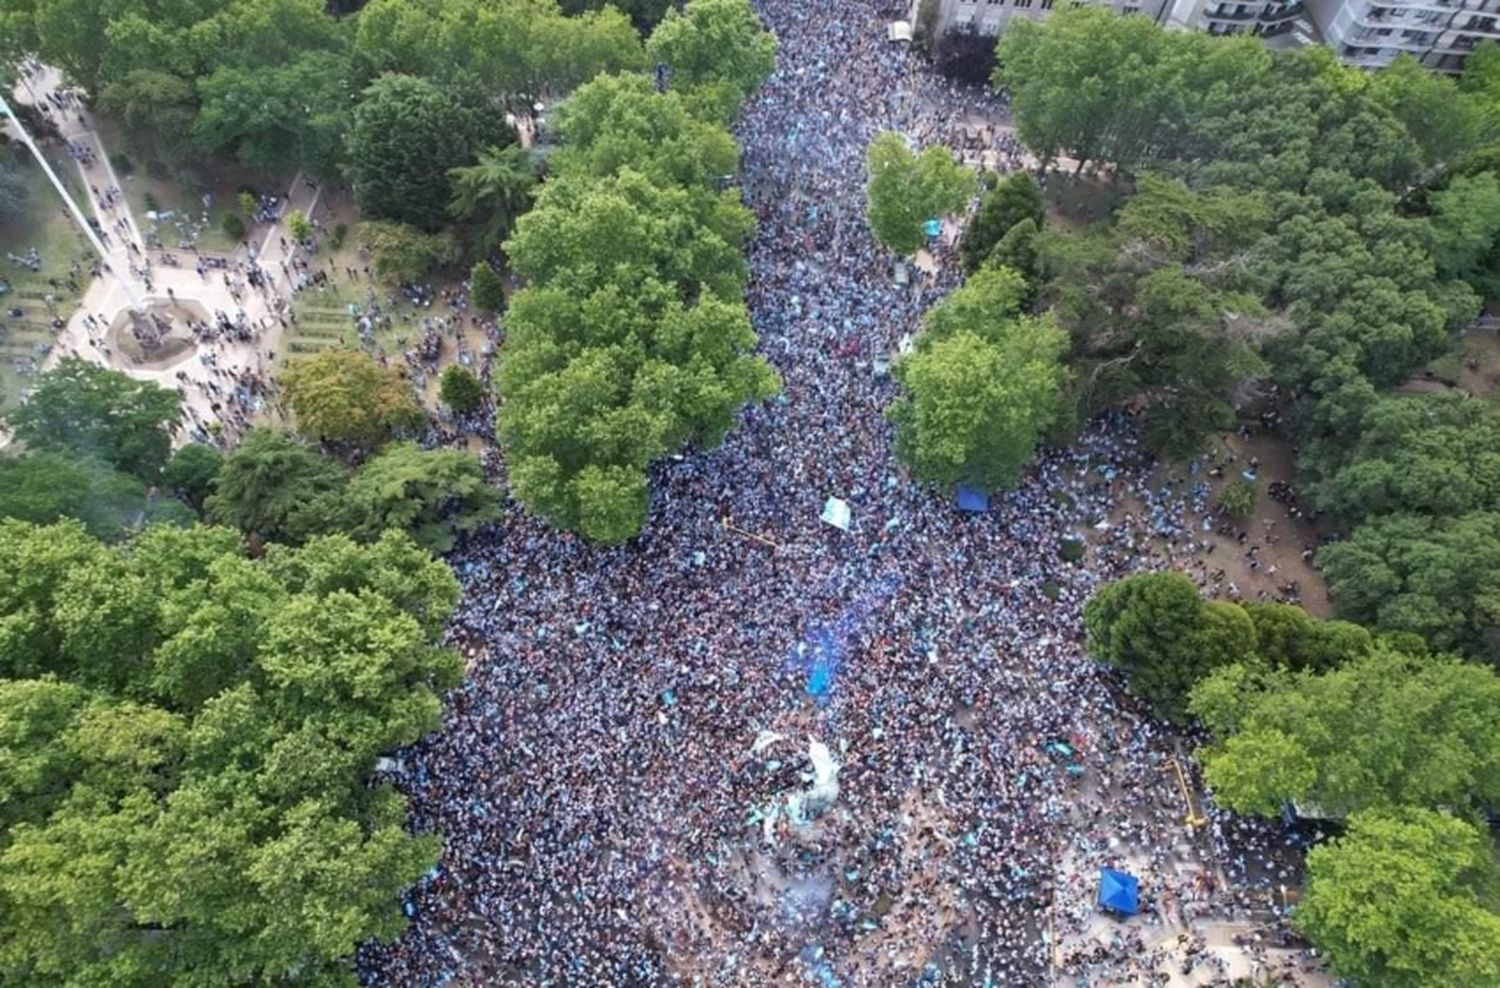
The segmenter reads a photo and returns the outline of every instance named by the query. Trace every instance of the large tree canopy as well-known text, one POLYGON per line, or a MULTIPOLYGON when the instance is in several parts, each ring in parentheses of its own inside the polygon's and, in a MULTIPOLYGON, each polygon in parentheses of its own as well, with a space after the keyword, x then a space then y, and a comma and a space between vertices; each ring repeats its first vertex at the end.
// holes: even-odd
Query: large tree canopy
MULTIPOLYGON (((640 531, 650 502, 646 471, 653 461, 688 444, 711 448, 727 434, 744 404, 774 395, 779 384, 768 363, 753 354, 755 338, 742 296, 747 269, 740 252, 753 220, 733 189, 724 187, 738 156, 728 133, 677 91, 657 92, 644 77, 601 77, 582 88, 559 116, 564 145, 553 157, 550 177, 504 247, 514 269, 528 284, 510 300, 497 379, 499 436, 506 450, 509 487, 521 502, 553 523, 604 541, 620 541, 640 531)), ((757 29, 719 42, 764 47, 757 29)), ((702 29, 690 6, 687 20, 674 19, 672 32, 702 29)), ((729 52, 725 65, 755 62, 729 52)))
POLYGON ((667 67, 674 88, 719 91, 708 98, 724 108, 734 108, 765 81, 774 68, 775 38, 763 28, 749 0, 689 0, 682 9, 670 7, 649 38, 647 49, 650 59, 667 67))
POLYGON ((1294 926, 1313 938, 1339 976, 1357 984, 1399 988, 1473 988, 1500 983, 1500 876, 1486 835, 1477 827, 1441 813, 1416 808, 1392 812, 1364 812, 1350 818, 1345 836, 1308 852, 1306 892, 1293 917, 1294 926))
POLYGON ((1033 456, 1039 439, 1056 417, 1064 373, 1058 361, 1067 339, 1049 320, 1019 316, 1019 304, 1027 289, 1022 278, 1006 268, 981 270, 928 315, 927 328, 918 338, 914 352, 897 363, 894 373, 906 392, 888 411, 897 428, 896 449, 921 481, 951 489, 960 484, 988 491, 1013 485, 1033 456))
POLYGON ((459 88, 443 87, 422 78, 392 74, 381 76, 364 91, 348 136, 348 172, 357 204, 367 217, 388 219, 433 231, 443 224, 453 197, 453 169, 472 164, 481 149, 492 144, 509 144, 514 137, 505 123, 459 88))
POLYGON ((158 477, 170 454, 172 433, 181 415, 178 393, 71 356, 43 375, 23 405, 10 414, 10 423, 18 439, 31 449, 64 451, 79 457, 94 457, 150 483, 158 477))
POLYGON ((1408 514, 1381 516, 1357 528, 1349 538, 1326 547, 1317 555, 1339 613, 1352 620, 1385 630, 1408 632, 1422 636, 1434 648, 1460 651, 1471 656, 1500 662, 1500 512, 1477 512, 1441 519, 1408 514))
POLYGON ((331 348, 292 360, 282 377, 284 392, 302 433, 309 436, 370 446, 389 436, 393 430, 421 423, 423 415, 410 383, 399 369, 383 365, 361 351, 331 348))
POLYGON ((238 533, 223 529, 151 529, 122 548, 106 549, 72 523, 45 528, 6 521, 0 524, 0 953, 0 982, 40 986, 282 982, 354 985, 351 950, 366 938, 391 938, 403 927, 399 894, 436 861, 439 841, 406 833, 402 798, 389 784, 370 784, 376 756, 414 741, 439 723, 439 692, 458 681, 458 656, 437 646, 443 622, 457 599, 458 585, 443 566, 394 533, 364 549, 339 536, 296 550, 274 548, 263 561, 245 558, 238 533))
POLYGON ((1378 643, 1365 653, 1323 673, 1272 671, 1252 663, 1231 664, 1212 673, 1193 691, 1191 708, 1217 736, 1216 744, 1199 752, 1207 778, 1219 802, 1237 811, 1275 816, 1287 800, 1306 800, 1337 814, 1371 807, 1412 806, 1476 809, 1500 801, 1500 721, 1493 712, 1500 701, 1500 679, 1490 667, 1443 657, 1415 657, 1378 643))
POLYGON ((1184 719, 1188 691, 1205 675, 1216 667, 1252 659, 1256 645, 1255 625, 1244 611, 1232 604, 1203 602, 1192 579, 1178 572, 1139 573, 1101 588, 1084 607, 1089 653, 1124 670, 1135 693, 1152 703, 1159 714, 1174 721, 1184 719))
POLYGON ((1257 283, 1250 261, 1252 247, 1266 226, 1266 209, 1261 195, 1214 187, 1196 192, 1177 182, 1146 176, 1111 228, 1075 235, 1048 233, 1036 238, 1037 265, 1047 281, 1041 295, 1069 334, 1076 401, 1084 417, 1126 402, 1144 408, 1146 438, 1153 448, 1173 457, 1197 452, 1208 432, 1234 423, 1233 394, 1241 385, 1265 372, 1257 350, 1261 339, 1280 328, 1256 298, 1257 283))
POLYGON ((952 154, 945 146, 930 146, 917 155, 900 134, 886 131, 878 134, 867 149, 867 218, 873 235, 887 247, 901 255, 914 254, 924 241, 924 225, 930 220, 956 212, 964 206, 976 186, 973 173, 954 161, 952 154))

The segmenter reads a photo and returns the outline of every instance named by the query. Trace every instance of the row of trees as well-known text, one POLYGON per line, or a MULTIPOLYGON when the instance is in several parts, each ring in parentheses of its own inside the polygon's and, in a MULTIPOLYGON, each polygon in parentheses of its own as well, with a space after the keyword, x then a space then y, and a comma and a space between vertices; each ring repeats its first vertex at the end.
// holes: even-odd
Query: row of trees
POLYGON ((753 220, 731 185, 739 152, 724 124, 773 67, 774 45, 746 0, 692 0, 682 13, 670 11, 648 41, 651 57, 667 67, 670 88, 659 90, 645 74, 603 75, 579 87, 557 114, 562 146, 551 159, 549 178, 504 247, 513 269, 527 284, 510 302, 497 382, 503 401, 497 419, 512 491, 527 507, 556 525, 602 541, 619 541, 639 532, 649 504, 647 470, 655 460, 688 444, 712 448, 732 429, 741 406, 773 395, 780 385, 771 367, 752 352, 756 340, 742 296, 747 269, 741 252, 753 220))
MULTIPOLYGON (((73 358, 43 375, 26 402, 11 415, 10 425, 26 452, 0 459, 0 515, 45 525, 66 518, 78 519, 95 538, 114 541, 155 521, 187 525, 199 518, 234 527, 261 542, 297 544, 318 535, 340 533, 371 542, 388 529, 399 529, 429 551, 447 551, 457 536, 499 516, 499 492, 485 480, 478 458, 466 452, 421 449, 411 442, 389 442, 393 431, 423 418, 407 381, 359 352, 327 351, 293 363, 288 376, 287 395, 304 434, 335 440, 350 458, 363 461, 354 469, 286 432, 256 429, 227 457, 202 444, 188 444, 173 452, 170 445, 182 411, 177 393, 73 358)), ((482 385, 461 371, 445 375, 444 395, 460 405, 482 400, 482 385)))
MULTIPOLYGON (((351 17, 330 17, 322 0, 233 0, 229 3, 154 4, 141 0, 101 5, 83 0, 7 0, 0 4, 0 56, 12 61, 28 53, 58 66, 95 96, 101 109, 120 120, 145 154, 174 163, 205 155, 232 154, 251 166, 275 173, 300 168, 325 179, 337 176, 368 87, 386 73, 432 81, 457 104, 486 108, 494 141, 502 108, 568 90, 602 71, 643 68, 646 58, 631 19, 610 4, 571 4, 571 17, 552 0, 373 0, 351 17)), ((659 15, 662 4, 644 0, 631 12, 647 20, 659 15)), ((358 140, 347 151, 357 158, 358 140)))
MULTIPOLYGON (((1012 486, 1033 455, 1041 435, 1058 421, 1059 395, 1067 376, 1059 361, 1067 341, 1050 316, 1037 318, 1028 314, 1034 300, 1026 225, 1033 237, 1043 220, 1043 201, 1029 176, 1017 176, 990 189, 966 235, 963 254, 969 280, 927 314, 912 351, 897 362, 893 373, 904 391, 886 413, 896 426, 895 449, 918 480, 951 490, 960 485, 986 491, 1012 486)), ((926 225, 965 207, 977 186, 974 172, 958 164, 947 147, 931 146, 917 153, 900 134, 883 132, 867 148, 867 221, 876 239, 899 255, 913 255, 927 239, 926 225)))
POLYGON ((1420 638, 1409 634, 1376 635, 1343 621, 1315 621, 1292 605, 1203 602, 1190 578, 1178 573, 1139 574, 1102 588, 1085 609, 1092 654, 1125 669, 1132 689, 1172 719, 1196 718, 1214 738, 1197 753, 1217 803, 1239 812, 1274 817, 1292 802, 1347 821, 1346 835, 1309 853, 1307 891, 1292 918, 1329 956, 1337 974, 1360 983, 1423 986, 1491 983, 1500 977, 1500 875, 1480 822, 1500 801, 1500 677, 1488 666, 1427 652, 1420 638))

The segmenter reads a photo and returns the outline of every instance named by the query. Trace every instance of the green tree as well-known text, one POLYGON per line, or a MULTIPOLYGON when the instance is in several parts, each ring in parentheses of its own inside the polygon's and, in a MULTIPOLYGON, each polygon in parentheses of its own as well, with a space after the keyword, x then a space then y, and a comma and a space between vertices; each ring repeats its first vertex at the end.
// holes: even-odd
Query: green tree
POLYGON ((471 270, 470 289, 471 299, 475 306, 483 310, 494 312, 500 312, 505 307, 505 284, 487 260, 479 260, 471 270))
POLYGON ((559 109, 555 123, 564 145, 549 159, 553 174, 585 174, 601 178, 611 176, 627 166, 660 186, 714 186, 733 176, 738 168, 739 151, 730 133, 717 120, 703 119, 689 99, 676 90, 658 91, 647 76, 636 74, 598 76, 577 89, 559 109))
POLYGON ((1443 276, 1463 279, 1484 297, 1500 297, 1500 176, 1493 172, 1484 172, 1474 176, 1456 176, 1443 190, 1432 193, 1429 198, 1432 211, 1433 260, 1443 276))
POLYGON ((162 478, 164 485, 177 493, 188 505, 201 512, 207 497, 214 492, 216 482, 223 465, 223 457, 215 448, 199 443, 189 443, 176 451, 165 467, 162 478))
POLYGON ((151 498, 142 480, 91 458, 79 458, 72 454, 45 450, 16 457, 0 457, 0 515, 45 525, 66 518, 78 519, 97 539, 116 540, 149 522, 191 522, 191 512, 176 500, 151 498))
POLYGON ((1259 286, 1249 272, 1250 250, 1266 223, 1266 207, 1259 196, 1222 189, 1190 190, 1178 183, 1143 175, 1136 195, 1120 210, 1114 228, 1075 235, 1043 234, 1036 239, 1040 267, 1049 278, 1043 297, 1070 335, 1076 399, 1083 416, 1128 403, 1144 409, 1145 438, 1151 448, 1169 457, 1195 454, 1210 431, 1233 425, 1233 395, 1240 386, 1266 372, 1257 344, 1278 322, 1254 296, 1259 286))
POLYGON ((686 88, 723 86, 734 96, 734 106, 761 85, 774 69, 775 39, 764 28, 748 0, 689 0, 682 9, 669 9, 652 33, 646 47, 651 61, 667 66, 674 88, 686 88))
POLYGON ((199 113, 199 101, 192 81, 171 73, 149 68, 134 70, 104 87, 98 96, 98 110, 124 124, 123 130, 133 150, 157 158, 173 162, 182 160, 188 152, 191 132, 199 113))
POLYGON ((645 60, 640 39, 627 18, 613 6, 590 11, 574 17, 564 17, 556 0, 450 0, 440 7, 440 49, 450 66, 473 74, 483 91, 499 93, 527 105, 536 98, 570 91, 601 73, 645 69, 645 60))
POLYGON ((1500 660, 1500 514, 1481 512, 1440 519, 1400 514, 1380 517, 1358 527, 1348 539, 1328 545, 1317 556, 1339 615, 1377 630, 1414 633, 1439 650, 1456 650, 1491 661, 1500 660))
POLYGON ((358 226, 358 237, 371 252, 377 275, 385 281, 399 283, 419 281, 432 272, 455 264, 460 258, 459 244, 449 232, 426 233, 416 227, 390 222, 365 222, 358 226))
POLYGON ((337 503, 347 481, 342 466, 286 433, 268 429, 253 429, 225 459, 212 494, 205 501, 207 517, 217 524, 226 525, 269 541, 296 544, 321 530, 330 497, 337 503))
MULTIPOLYGON (((983 296, 973 281, 932 314, 915 351, 897 364, 895 374, 906 393, 893 404, 888 414, 896 426, 896 450, 921 481, 949 488, 961 484, 989 491, 1013 485, 1034 455, 1038 440, 1054 420, 1063 373, 1058 360, 1066 344, 1063 334, 1044 320, 1009 318, 998 313, 1014 312, 1013 302, 989 313, 973 301, 983 296)), ((1002 269, 980 273, 995 282, 1011 282, 1023 290, 1018 276, 1002 269)))
POLYGON ((919 155, 914 153, 900 134, 882 131, 867 148, 868 189, 867 218, 875 237, 898 254, 911 255, 922 245, 924 238, 923 226, 928 220, 956 212, 964 206, 975 187, 974 173, 955 162, 950 151, 942 146, 929 147, 919 155))
POLYGON ((1193 693, 1190 709, 1203 717, 1219 740, 1198 754, 1218 802, 1238 811, 1275 816, 1286 799, 1307 800, 1333 813, 1348 813, 1371 807, 1412 806, 1470 808, 1491 804, 1500 796, 1500 724, 1491 713, 1500 697, 1500 681, 1489 667, 1448 658, 1418 658, 1377 643, 1369 651, 1325 672, 1247 674, 1244 664, 1223 667, 1207 677, 1193 693))
POLYGON ((473 163, 480 149, 505 136, 505 127, 459 89, 447 91, 429 80, 401 75, 382 75, 363 92, 347 140, 348 173, 357 205, 366 216, 408 224, 432 232, 443 225, 453 196, 453 169, 473 163))
POLYGON ((1236 519, 1247 519, 1253 512, 1257 496, 1257 489, 1255 483, 1241 477, 1233 479, 1226 483, 1219 492, 1218 505, 1220 511, 1228 517, 1236 519))
POLYGON ((454 363, 445 368, 440 380, 439 396, 441 401, 459 414, 466 414, 478 409, 486 397, 486 389, 482 382, 464 366, 454 363))
POLYGON ((41 376, 25 404, 11 413, 9 421, 16 437, 30 449, 67 451, 82 457, 95 457, 149 482, 157 478, 171 453, 171 434, 180 420, 180 398, 178 393, 71 356, 41 376))
POLYGON ((1454 164, 1468 151, 1499 136, 1493 125, 1500 119, 1489 120, 1481 99, 1462 91, 1456 79, 1443 73, 1431 72, 1410 55, 1401 55, 1370 77, 1369 90, 1373 101, 1389 111, 1421 148, 1424 164, 1431 168, 1454 164))
POLYGON ((1308 886, 1292 920, 1328 957, 1334 973, 1353 982, 1397 988, 1438 988, 1442 986, 1480 986, 1500 982, 1500 879, 1486 835, 1472 824, 1429 810, 1407 808, 1402 810, 1360 813, 1350 818, 1345 835, 1311 850, 1307 855, 1308 886))
POLYGON ((1308 490, 1316 506, 1351 522, 1396 512, 1447 518, 1473 511, 1500 508, 1500 417, 1487 402, 1456 394, 1385 397, 1369 404, 1356 423, 1334 435, 1319 437, 1303 452, 1299 464, 1309 481, 1308 490))
POLYGON ((349 524, 347 531, 357 539, 372 540, 391 527, 406 532, 418 545, 438 554, 452 549, 458 533, 466 534, 499 517, 499 493, 485 479, 478 459, 471 453, 449 450, 424 451, 411 443, 393 443, 384 448, 356 471, 345 494, 344 505, 349 524))
POLYGON ((1007 267, 1021 275, 1025 280, 1027 287, 1024 303, 1027 307, 1031 306, 1040 292, 1042 281, 1037 243, 1040 232, 1039 226, 1028 218, 1009 228, 991 251, 985 263, 989 266, 1007 267))
POLYGON ((528 208, 537 178, 529 150, 516 143, 502 149, 493 147, 480 152, 477 164, 452 169, 453 197, 449 207, 452 216, 475 224, 477 248, 486 253, 498 247, 508 234, 516 218, 528 208))
POLYGON ((231 154, 251 167, 273 173, 301 168, 325 180, 337 176, 353 114, 351 68, 348 56, 340 52, 296 51, 284 62, 221 65, 198 83, 202 105, 190 133, 199 150, 209 154, 231 154))
POLYGON ((293 239, 301 243, 305 243, 311 240, 314 230, 313 226, 307 217, 301 210, 293 209, 287 215, 286 220, 288 232, 292 235, 293 239))
POLYGON ((361 351, 332 348, 292 360, 281 376, 284 394, 304 435, 369 446, 388 436, 395 430, 417 425, 425 418, 409 383, 399 369, 382 365, 361 351))
POLYGON ((7 983, 140 985, 202 981, 344 983, 351 977, 347 957, 361 941, 393 938, 402 929, 399 895, 438 859, 438 838, 405 833, 403 799, 391 786, 369 782, 378 755, 413 742, 440 723, 439 692, 458 682, 460 659, 439 646, 441 629, 459 594, 450 572, 399 534, 366 548, 338 537, 248 560, 234 531, 150 529, 119 550, 98 546, 72 524, 43 528, 5 521, 0 533, 0 733, 6 752, 0 768, 0 979, 7 983), (9 661, 24 627, 28 668, 9 661))
POLYGON ((1242 605, 1254 625, 1259 658, 1273 666, 1293 671, 1309 670, 1315 672, 1325 671, 1365 654, 1373 647, 1374 639, 1366 629, 1346 621, 1314 621, 1300 606, 1271 602, 1248 602, 1242 605))
POLYGON ((513 271, 532 283, 565 284, 579 296, 614 286, 657 280, 686 301, 705 289, 724 299, 742 299, 746 272, 740 248, 753 220, 741 203, 695 189, 656 185, 634 170, 624 169, 618 175, 597 181, 570 176, 553 177, 544 187, 534 208, 520 219, 506 249, 513 271))
POLYGON ((1178 721, 1184 719, 1189 690, 1215 667, 1251 660, 1256 646, 1254 625, 1242 609, 1226 604, 1204 605, 1192 580, 1179 572, 1141 573, 1100 588, 1085 606, 1084 617, 1090 654, 1125 670, 1132 692, 1151 702, 1161 716, 1178 721))
POLYGON ((985 193, 978 210, 965 228, 960 245, 960 255, 966 272, 972 274, 987 260, 1003 238, 1019 223, 1030 221, 1037 230, 1044 224, 1045 204, 1040 188, 1028 172, 1015 172, 985 193))
POLYGON ((498 415, 499 435, 508 452, 509 489, 526 505, 555 524, 603 541, 619 541, 638 533, 648 505, 646 470, 652 461, 689 443, 705 449, 716 447, 733 425, 742 405, 774 395, 780 384, 767 363, 752 353, 755 337, 744 306, 706 294, 687 307, 662 285, 648 280, 637 294, 611 286, 577 298, 561 288, 526 288, 510 301, 497 390, 505 397, 498 415), (589 333, 589 347, 568 339, 581 328, 589 333))

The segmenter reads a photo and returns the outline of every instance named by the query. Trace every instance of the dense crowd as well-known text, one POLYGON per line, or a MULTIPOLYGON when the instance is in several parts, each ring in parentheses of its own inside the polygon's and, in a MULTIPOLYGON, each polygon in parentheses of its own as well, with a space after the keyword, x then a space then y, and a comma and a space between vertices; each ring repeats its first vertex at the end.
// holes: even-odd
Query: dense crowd
POLYGON ((1276 879, 1277 832, 1213 814, 1199 849, 1237 865, 1227 886, 1184 832, 1182 799, 1168 765, 1176 744, 1121 695, 1117 678, 1083 655, 1080 607, 1100 583, 1198 549, 1205 486, 1191 479, 1153 486, 1127 418, 1096 422, 1070 449, 1046 451, 1025 483, 973 516, 910 482, 894 460, 884 411, 895 391, 884 366, 925 309, 955 284, 956 261, 937 243, 935 273, 897 284, 890 255, 873 243, 863 219, 863 153, 877 130, 965 136, 975 97, 956 98, 861 4, 764 0, 761 11, 779 39, 777 71, 745 108, 739 126, 747 197, 758 217, 748 298, 764 352, 784 377, 784 394, 753 410, 720 449, 662 464, 647 530, 627 546, 600 549, 515 512, 450 557, 466 591, 450 635, 469 663, 465 684, 448 698, 444 728, 385 768, 412 800, 414 828, 443 834, 443 858, 404 904, 412 925, 397 941, 360 949, 360 976, 371 985, 503 984, 633 986, 680 983, 750 986, 777 983, 1034 985, 1065 975, 1092 985, 1141 978, 1170 956, 1157 937, 1181 932, 1188 957, 1209 957, 1179 924, 1185 919, 1265 908, 1250 892, 1276 879), (1092 945, 1094 876, 1104 863, 1140 874, 1147 924, 1092 945), (827 744, 839 766, 837 798, 809 820, 773 810, 813 777, 808 738, 827 744), (817 520, 828 496, 848 501, 854 521, 847 533, 817 520))

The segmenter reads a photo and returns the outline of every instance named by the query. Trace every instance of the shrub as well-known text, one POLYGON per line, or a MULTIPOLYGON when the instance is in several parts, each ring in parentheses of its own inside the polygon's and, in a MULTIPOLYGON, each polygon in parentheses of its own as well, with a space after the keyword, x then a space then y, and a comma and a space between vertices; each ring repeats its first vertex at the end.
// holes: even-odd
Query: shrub
POLYGON ((313 226, 302 211, 294 209, 289 212, 286 218, 287 228, 295 240, 304 243, 310 240, 313 235, 313 226))
POLYGON ((1255 483, 1238 476, 1224 485, 1219 494, 1218 507, 1225 516, 1236 519, 1246 518, 1253 512, 1257 494, 1257 489, 1255 483))
POLYGON ((128 176, 134 173, 134 165, 130 158, 123 152, 115 152, 109 155, 109 160, 112 166, 117 173, 122 176, 128 176))
POLYGON ((148 191, 144 195, 143 200, 146 211, 151 212, 160 212, 160 207, 159 202, 152 193, 148 191))
POLYGON ((1082 561, 1085 555, 1086 547, 1083 540, 1070 538, 1062 541, 1059 550, 1059 556, 1064 562, 1075 564, 1082 561))
POLYGON ((461 413, 468 413, 479 407, 483 400, 485 391, 483 384, 468 370, 460 364, 450 364, 441 375, 439 395, 442 401, 455 411, 461 413))
POLYGON ((238 241, 243 239, 246 233, 246 225, 242 218, 236 213, 226 213, 223 218, 221 224, 223 231, 231 240, 238 241))

